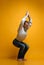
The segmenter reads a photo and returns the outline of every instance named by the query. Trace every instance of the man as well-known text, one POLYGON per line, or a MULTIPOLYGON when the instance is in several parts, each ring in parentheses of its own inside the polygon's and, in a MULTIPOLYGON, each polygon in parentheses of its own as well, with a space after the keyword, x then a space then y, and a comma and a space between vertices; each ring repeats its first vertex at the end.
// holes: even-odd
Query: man
POLYGON ((13 40, 13 44, 17 47, 20 48, 18 55, 18 57, 16 57, 20 60, 23 60, 26 53, 29 48, 29 46, 24 42, 22 41, 26 38, 27 34, 27 30, 31 27, 32 23, 32 20, 29 15, 29 12, 27 12, 23 19, 21 21, 20 25, 18 29, 18 33, 16 38, 13 40), (26 21, 26 19, 28 16, 29 21, 26 21))

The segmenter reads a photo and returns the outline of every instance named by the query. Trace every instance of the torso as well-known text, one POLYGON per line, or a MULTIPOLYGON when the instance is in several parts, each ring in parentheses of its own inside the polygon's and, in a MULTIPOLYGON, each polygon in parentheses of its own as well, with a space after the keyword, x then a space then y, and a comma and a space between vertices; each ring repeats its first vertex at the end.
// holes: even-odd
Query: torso
POLYGON ((22 27, 22 28, 18 33, 16 39, 20 41, 23 41, 26 37, 27 33, 24 29, 24 27, 22 27))

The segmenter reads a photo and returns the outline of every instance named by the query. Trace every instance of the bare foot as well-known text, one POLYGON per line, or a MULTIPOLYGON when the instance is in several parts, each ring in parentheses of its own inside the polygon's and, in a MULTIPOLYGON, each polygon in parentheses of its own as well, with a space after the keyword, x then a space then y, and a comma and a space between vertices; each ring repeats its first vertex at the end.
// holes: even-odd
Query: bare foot
POLYGON ((23 59, 16 59, 19 61, 23 61, 23 59))
POLYGON ((26 61, 26 59, 16 59, 19 61, 26 61))

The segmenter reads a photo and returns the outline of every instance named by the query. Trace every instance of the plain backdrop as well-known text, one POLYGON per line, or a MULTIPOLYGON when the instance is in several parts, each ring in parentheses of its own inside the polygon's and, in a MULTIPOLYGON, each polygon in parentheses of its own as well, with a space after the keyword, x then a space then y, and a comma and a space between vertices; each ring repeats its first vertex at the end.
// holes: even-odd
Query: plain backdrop
POLYGON ((15 39, 17 35, 17 31, 20 23, 21 23, 21 20, 24 16, 27 10, 30 12, 30 15, 32 19, 32 25, 30 29, 28 30, 26 39, 23 41, 27 43, 25 44, 27 44, 31 47, 30 48, 26 54, 25 57, 27 59, 33 59, 33 60, 35 59, 39 60, 40 59, 44 59, 44 0, 0 0, 0 58, 16 58, 18 54, 19 50, 19 48, 15 47, 12 42, 13 42, 13 39, 15 39))

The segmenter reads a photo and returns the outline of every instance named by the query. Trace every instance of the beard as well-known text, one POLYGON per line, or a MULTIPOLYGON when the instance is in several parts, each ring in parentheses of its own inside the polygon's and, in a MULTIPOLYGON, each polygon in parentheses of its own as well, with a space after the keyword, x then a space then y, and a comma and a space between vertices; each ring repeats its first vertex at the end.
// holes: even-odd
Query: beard
POLYGON ((24 30, 27 31, 29 29, 25 27, 24 26, 24 30))

